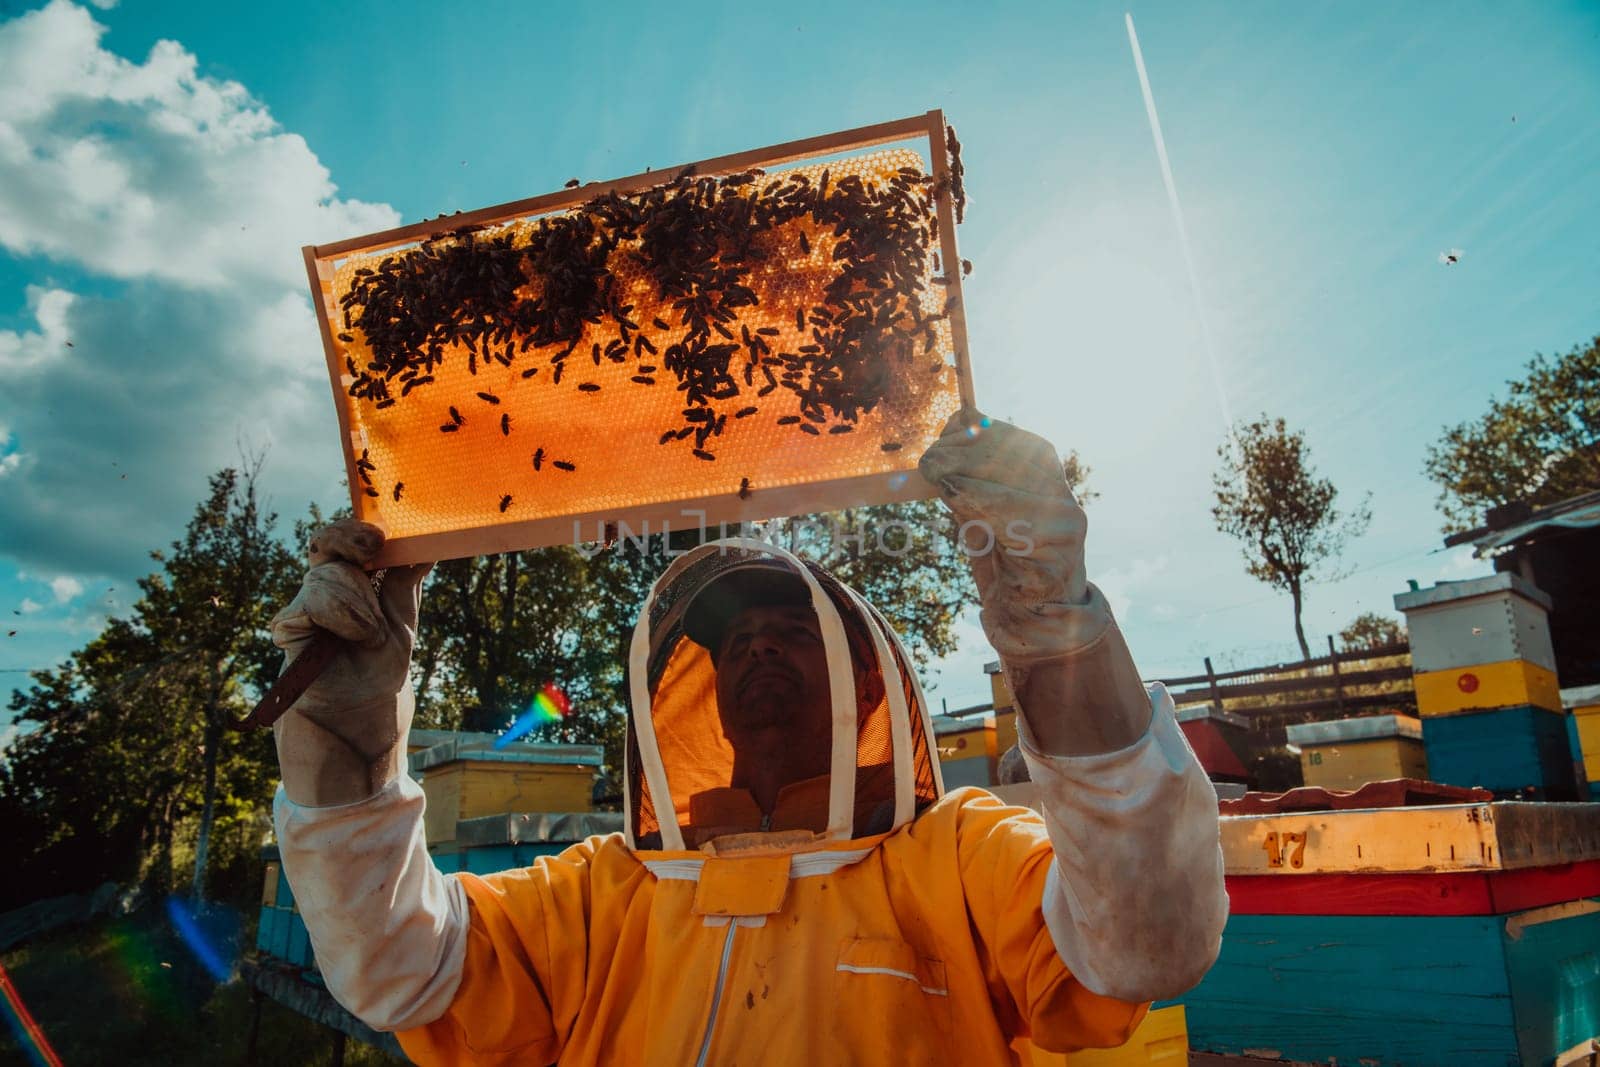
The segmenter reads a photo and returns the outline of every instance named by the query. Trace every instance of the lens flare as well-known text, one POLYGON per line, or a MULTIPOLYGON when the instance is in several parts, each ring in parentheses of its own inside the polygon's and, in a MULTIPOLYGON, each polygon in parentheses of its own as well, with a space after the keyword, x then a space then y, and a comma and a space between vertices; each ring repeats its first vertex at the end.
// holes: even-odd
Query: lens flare
POLYGON ((526 709, 491 746, 498 751, 540 727, 560 721, 572 712, 570 702, 564 693, 553 683, 546 683, 535 696, 526 709))
POLYGON ((186 946, 212 978, 219 982, 227 981, 233 969, 211 942, 202 926, 192 905, 178 896, 167 898, 166 908, 169 919, 186 946))
POLYGON ((42 1067, 62 1067, 62 1061, 48 1041, 40 1028, 27 1009, 4 967, 0 964, 0 993, 5 1001, 7 1020, 16 1034, 19 1044, 28 1054, 31 1062, 42 1067))

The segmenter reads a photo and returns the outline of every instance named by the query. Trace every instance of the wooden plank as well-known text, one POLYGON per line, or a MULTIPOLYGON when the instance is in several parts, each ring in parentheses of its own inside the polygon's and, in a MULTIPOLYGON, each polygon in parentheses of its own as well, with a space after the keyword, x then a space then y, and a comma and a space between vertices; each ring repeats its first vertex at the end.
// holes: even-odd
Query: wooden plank
POLYGON ((1229 876, 1226 880, 1231 915, 1345 915, 1438 916, 1491 915, 1495 911, 1489 883, 1491 871, 1442 874, 1315 874, 1297 878, 1266 876, 1229 876))
POLYGON ((302 251, 310 283, 315 297, 312 301, 321 338, 335 406, 342 455, 346 468, 346 479, 354 516, 364 520, 368 517, 367 497, 362 492, 356 464, 360 449, 351 448, 351 428, 348 407, 343 401, 344 391, 341 381, 344 371, 330 318, 328 302, 332 284, 331 274, 317 258, 313 247, 307 246, 302 251))
MULTIPOLYGON (((1290 692, 1335 690, 1342 684, 1346 691, 1351 686, 1381 684, 1412 679, 1413 671, 1408 665, 1344 673, 1338 678, 1331 674, 1233 685, 1217 685, 1216 695, 1224 700, 1273 695, 1290 692)), ((1197 702, 1211 698, 1211 688, 1207 686, 1183 691, 1173 696, 1180 702, 1197 702)), ((1334 708, 1339 707, 1335 698, 1334 708)))
POLYGON ((1295 878, 1269 876, 1228 876, 1227 888, 1231 914, 1294 915, 1410 915, 1414 916, 1501 915, 1600 895, 1600 859, 1552 867, 1474 872, 1399 874, 1316 874, 1295 878))
MULTIPOLYGON (((919 115, 643 172, 618 179, 589 183, 585 185, 326 244, 306 247, 311 255, 326 260, 357 252, 370 252, 421 241, 469 226, 488 226, 526 216, 549 213, 573 207, 609 192, 625 193, 647 189, 671 180, 689 166, 699 174, 734 173, 761 166, 776 166, 800 160, 900 141, 913 141, 927 134, 932 116, 943 114, 936 111, 919 115)), ((942 128, 938 139, 931 149, 943 150, 942 128)))
POLYGON ((1523 914, 1505 925, 1504 951, 1515 1020, 1516 1036, 1523 1064, 1549 1064, 1559 1052, 1600 1035, 1600 902, 1590 902, 1523 914))
POLYGON ((1494 913, 1502 914, 1542 907, 1557 903, 1600 896, 1600 859, 1555 866, 1498 872, 1489 875, 1489 889, 1494 913))
POLYGON ((1600 858, 1600 807, 1589 805, 1500 803, 1233 816, 1221 817, 1221 838, 1227 874, 1291 877, 1320 873, 1390 873, 1492 870, 1545 867, 1600 858))
POLYGON ((970 409, 977 408, 968 350, 968 337, 962 289, 961 266, 956 233, 956 222, 951 184, 952 177, 945 140, 947 128, 942 111, 935 109, 926 114, 926 131, 929 137, 932 172, 935 178, 936 201, 943 272, 947 294, 945 310, 948 314, 957 365, 958 384, 963 407, 970 409))
POLYGON ((1493 917, 1275 916, 1234 915, 1227 924, 1219 960, 1198 987, 1185 996, 1192 1049, 1208 1052, 1316 1062, 1463 1065, 1517 1064, 1518 1060, 1512 1009, 1501 945, 1500 920, 1493 917))
MULTIPOLYGON (((1237 678, 1305 670, 1309 668, 1328 666, 1333 660, 1329 657, 1319 657, 1310 660, 1294 661, 1258 667, 1245 668, 1214 674, 1218 681, 1237 678)), ((1410 642, 1402 641, 1397 643, 1360 650, 1349 650, 1338 653, 1336 657, 1339 664, 1371 660, 1409 654, 1410 642)), ((1211 676, 1206 674, 1159 680, 1170 688, 1207 682, 1211 676)))
POLYGON ((271 964, 260 964, 247 960, 241 963, 241 973, 245 983, 269 998, 325 1027, 366 1043, 404 1060, 404 1054, 394 1034, 374 1031, 362 1023, 337 1003, 323 986, 305 981, 293 969, 271 964))
POLYGON ((912 469, 903 479, 897 474, 876 474, 801 485, 765 488, 745 501, 734 491, 703 497, 430 534, 416 535, 386 542, 373 564, 374 569, 463 557, 467 555, 519 551, 531 545, 580 544, 598 541, 608 524, 626 528, 634 535, 702 529, 708 535, 727 525, 729 536, 738 533, 740 523, 761 521, 776 515, 798 515, 830 510, 839 496, 856 497, 869 492, 876 501, 897 502, 925 499, 936 495, 936 489, 912 469))

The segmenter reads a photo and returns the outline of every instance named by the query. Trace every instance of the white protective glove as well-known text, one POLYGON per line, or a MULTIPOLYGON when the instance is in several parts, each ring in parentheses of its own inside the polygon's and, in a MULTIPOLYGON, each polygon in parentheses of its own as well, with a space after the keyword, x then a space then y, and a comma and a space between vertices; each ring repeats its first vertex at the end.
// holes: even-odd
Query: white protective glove
POLYGON ((432 564, 390 568, 377 595, 363 566, 375 557, 385 538, 378 526, 346 518, 319 530, 309 544, 310 567, 298 594, 271 622, 273 643, 285 651, 285 666, 296 658, 321 627, 349 642, 274 727, 285 793, 295 804, 325 806, 357 802, 371 796, 404 771, 405 741, 415 704, 408 675, 419 608, 421 583, 432 564))
POLYGON ((982 624, 989 641, 1010 668, 1073 655, 1098 641, 1113 624, 1105 597, 1085 579, 1083 548, 1086 520, 1067 484, 1060 458, 1048 440, 1008 424, 988 419, 970 409, 955 414, 918 464, 923 477, 940 488, 941 496, 966 532, 970 565, 980 598, 982 624))

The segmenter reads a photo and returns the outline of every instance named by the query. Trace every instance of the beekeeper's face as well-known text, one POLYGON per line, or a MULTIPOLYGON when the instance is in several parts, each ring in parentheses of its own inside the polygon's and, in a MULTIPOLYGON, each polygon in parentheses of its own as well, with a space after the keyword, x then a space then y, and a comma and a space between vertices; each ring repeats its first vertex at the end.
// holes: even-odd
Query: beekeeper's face
POLYGON ((827 660, 816 615, 808 606, 755 606, 742 611, 727 628, 718 647, 716 682, 718 709, 728 738, 737 746, 741 738, 774 729, 794 733, 796 741, 820 736, 826 744, 831 719, 827 660))

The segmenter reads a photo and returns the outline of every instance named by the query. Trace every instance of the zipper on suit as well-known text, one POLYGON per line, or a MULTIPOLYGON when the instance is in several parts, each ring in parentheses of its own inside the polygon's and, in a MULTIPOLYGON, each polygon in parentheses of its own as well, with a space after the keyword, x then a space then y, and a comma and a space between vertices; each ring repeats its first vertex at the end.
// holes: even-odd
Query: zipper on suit
POLYGON ((730 917, 714 988, 713 1001, 695 1067, 704 1067, 707 1060, 725 984, 735 932, 738 927, 736 919, 730 917))

